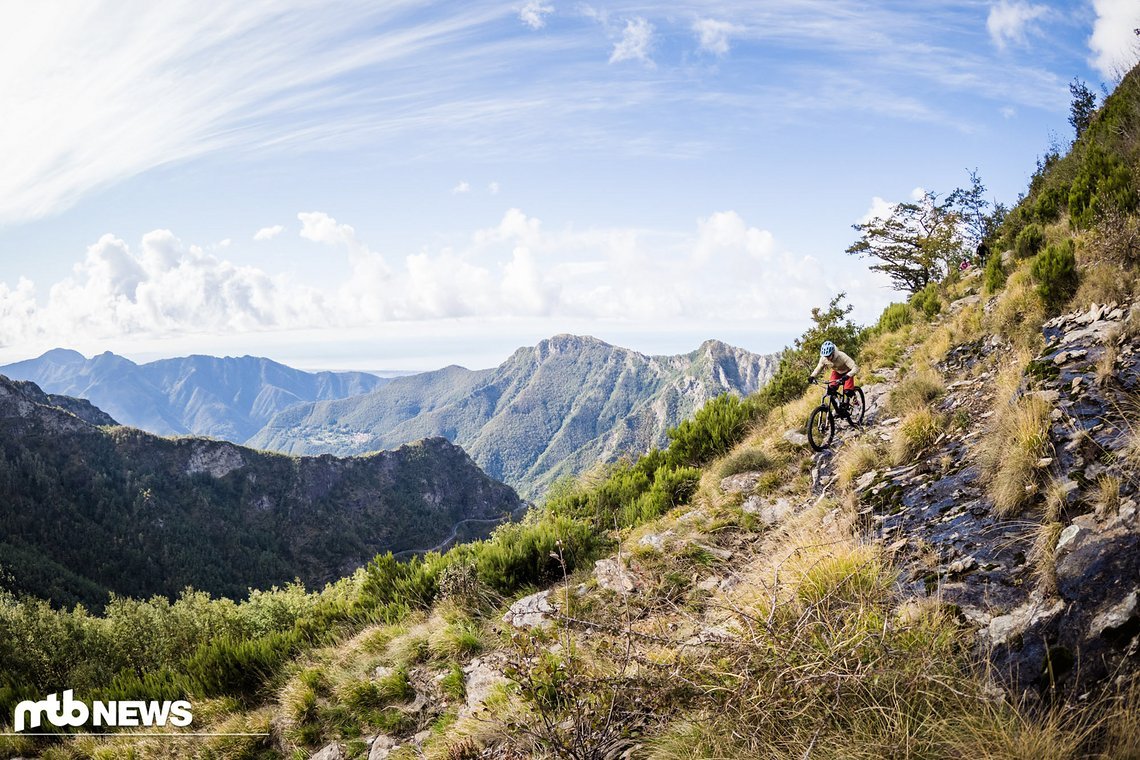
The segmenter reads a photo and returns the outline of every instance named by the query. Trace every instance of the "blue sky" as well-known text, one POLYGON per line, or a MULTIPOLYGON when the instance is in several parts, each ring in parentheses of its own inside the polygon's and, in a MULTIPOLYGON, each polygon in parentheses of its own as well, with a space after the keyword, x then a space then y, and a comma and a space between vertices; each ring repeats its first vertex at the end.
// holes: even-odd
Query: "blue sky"
POLYGON ((270 3, 110 2, 30 4, 0 30, 0 95, 8 106, 0 135, 8 161, 0 179, 0 362, 24 358, 61 344, 92 354, 107 349, 139 359, 190 353, 267 355, 303 367, 426 369, 451 362, 489 367, 516 347, 559 332, 587 333, 646 352, 681 352, 712 336, 758 351, 775 351, 801 330, 811 307, 846 289, 865 321, 896 296, 843 249, 855 239, 851 226, 878 205, 908 198, 917 186, 947 194, 976 167, 996 200, 1013 201, 1051 140, 1068 141, 1068 82, 1074 77, 1109 86, 1136 61, 1140 5, 1133 0, 1078 2, 860 2, 844 0, 634 2, 343 0, 270 3))

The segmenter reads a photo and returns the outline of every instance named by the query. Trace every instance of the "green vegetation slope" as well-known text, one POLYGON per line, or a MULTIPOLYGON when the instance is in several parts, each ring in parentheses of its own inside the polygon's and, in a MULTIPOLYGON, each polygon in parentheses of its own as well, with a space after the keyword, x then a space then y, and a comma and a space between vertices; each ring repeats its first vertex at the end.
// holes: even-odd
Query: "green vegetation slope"
POLYGON ((4 586, 67 606, 77 601, 101 607, 110 592, 127 596, 177 595, 185 586, 239 598, 251 587, 263 588, 297 579, 318 584, 351 572, 381 551, 432 547, 445 539, 459 521, 474 518, 499 518, 521 506, 513 490, 486 477, 461 450, 438 437, 362 458, 298 458, 255 451, 224 442, 197 438, 165 439, 130 428, 95 426, 113 420, 95 415, 85 403, 69 404, 87 416, 85 420, 58 406, 32 384, 0 380, 0 563, 8 577, 4 586))

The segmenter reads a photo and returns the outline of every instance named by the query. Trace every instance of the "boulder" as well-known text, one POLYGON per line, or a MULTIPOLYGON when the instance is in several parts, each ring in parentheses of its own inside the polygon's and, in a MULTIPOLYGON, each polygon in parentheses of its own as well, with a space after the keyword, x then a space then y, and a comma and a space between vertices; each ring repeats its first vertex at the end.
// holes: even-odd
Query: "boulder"
POLYGON ((326 746, 316 753, 311 756, 310 760, 345 760, 346 756, 343 747, 339 744, 334 742, 326 746))
POLYGON ((879 473, 875 469, 862 475, 854 484, 854 489, 856 492, 860 492, 870 487, 875 481, 879 473))
POLYGON ((787 430, 783 435, 783 439, 792 445, 800 447, 807 446, 809 443, 807 436, 798 430, 787 430))
POLYGON ((395 741, 390 737, 386 735, 378 735, 372 743, 368 757, 368 760, 386 760, 390 755, 392 750, 396 745, 395 741))
POLYGON ((976 559, 972 556, 968 556, 957 560, 949 564, 946 571, 951 575, 959 575, 970 571, 976 568, 978 564, 976 559))
POLYGON ((1060 534, 1055 550, 1059 553, 1075 547, 1078 540, 1083 529, 1080 525, 1075 524, 1071 524, 1064 528, 1060 534))
POLYGON ((466 709, 469 713, 474 711, 483 704, 490 695, 494 688, 502 684, 508 684, 509 680, 504 676, 495 662, 486 658, 474 658, 463 670, 465 675, 466 709))
POLYGON ((635 576, 616 558, 608 558, 596 561, 594 574, 598 584, 602 588, 621 593, 628 593, 636 589, 639 584, 635 576))
POLYGON ((1110 606, 1095 616, 1090 624, 1089 637, 1112 636, 1137 625, 1140 608, 1137 590, 1133 590, 1119 602, 1110 606))
POLYGON ((544 590, 520 599, 511 605, 504 617, 503 621, 517 628, 549 627, 552 623, 551 617, 557 610, 550 601, 550 590, 544 590))
POLYGON ((778 524, 795 510, 789 499, 781 498, 775 501, 751 500, 745 503, 744 510, 752 514, 757 514, 761 522, 770 527, 778 524))
POLYGON ((729 550, 709 545, 704 543, 694 542, 694 546, 706 552, 722 561, 727 561, 732 558, 733 552, 729 550))
POLYGON ((1065 607, 1064 601, 1059 599, 1049 604, 1044 601, 1039 592, 1034 592, 1028 601, 1007 614, 992 618, 984 634, 993 646, 1004 644, 1021 635, 1029 628, 1052 619, 1062 612, 1065 607))
POLYGON ((661 533, 650 533, 643 536, 638 540, 638 546, 648 548, 659 553, 663 552, 668 541, 674 534, 672 530, 667 530, 661 533))
POLYGON ((745 472, 729 476, 721 480, 720 484, 720 488, 725 494, 746 493, 750 493, 755 487, 763 473, 761 472, 745 472))

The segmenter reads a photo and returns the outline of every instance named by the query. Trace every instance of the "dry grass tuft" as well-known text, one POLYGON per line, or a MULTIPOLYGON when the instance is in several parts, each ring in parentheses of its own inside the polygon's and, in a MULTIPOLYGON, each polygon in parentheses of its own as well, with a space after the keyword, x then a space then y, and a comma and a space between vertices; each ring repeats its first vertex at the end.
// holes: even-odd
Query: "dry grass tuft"
POLYGON ((931 448, 946 428, 946 417, 935 413, 926 407, 922 407, 906 415, 895 430, 890 453, 893 464, 901 465, 914 460, 931 448))
POLYGON ((1069 305, 1071 309, 1087 310, 1092 304, 1107 304, 1113 302, 1122 303, 1128 299, 1133 287, 1133 275, 1117 265, 1102 262, 1081 268, 1080 285, 1069 305))
POLYGON ((1041 473, 1039 461, 1051 454, 1052 446, 1049 436, 1051 405, 1035 395, 1004 403, 999 400, 993 424, 987 433, 980 452, 979 461, 998 515, 1008 517, 1018 513, 1038 493, 1041 473))
POLYGON ((1055 596, 1058 592, 1058 581, 1056 569, 1056 548, 1057 542, 1063 529, 1062 523, 1055 521, 1041 524, 1036 530, 1034 540, 1028 558, 1039 588, 1046 594, 1055 596))
POLYGON ((924 371, 909 375, 897 384, 892 391, 888 400, 888 409, 893 415, 902 416, 927 406, 942 395, 945 391, 945 387, 940 376, 934 372, 924 371))
POLYGON ((737 447, 718 462, 715 468, 718 477, 722 479, 739 473, 768 470, 774 465, 773 458, 762 448, 751 445, 742 445, 737 447))
POLYGON ((1046 522, 1056 522, 1060 520, 1066 506, 1069 491, 1065 486, 1065 481, 1058 478, 1053 478, 1045 489, 1044 516, 1046 522))
POLYGON ((1016 348, 1036 354, 1043 342, 1040 329, 1046 318, 1045 307, 1032 282, 1027 264, 1022 264, 1009 278, 1005 289, 1000 297, 992 314, 991 319, 994 330, 1012 342, 1016 348))
POLYGON ((1096 515, 1101 518, 1114 515, 1118 512, 1121 499, 1120 491, 1122 482, 1120 477, 1106 474, 1098 477, 1095 507, 1096 515))
POLYGON ((1095 380, 1098 385, 1103 387, 1107 382, 1115 376, 1115 368, 1117 357, 1117 346, 1114 340, 1110 340, 1106 338, 1103 352, 1101 356, 1097 361, 1095 367, 1095 380))
POLYGON ((876 468, 883 460, 883 453, 878 445, 870 437, 862 437, 857 440, 846 444, 841 448, 837 457, 835 467, 839 488, 847 489, 864 474, 876 468))

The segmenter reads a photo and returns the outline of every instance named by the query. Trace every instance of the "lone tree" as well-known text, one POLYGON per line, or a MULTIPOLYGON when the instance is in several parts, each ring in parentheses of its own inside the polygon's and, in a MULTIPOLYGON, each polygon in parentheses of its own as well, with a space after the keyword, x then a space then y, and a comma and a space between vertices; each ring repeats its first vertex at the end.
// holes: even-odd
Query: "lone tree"
POLYGON ((1072 98, 1070 109, 1069 123, 1074 127, 1076 139, 1080 137, 1090 124, 1097 107, 1096 94, 1082 81, 1078 78, 1074 78, 1069 87, 1072 98))
POLYGON ((970 251, 974 250, 982 242, 992 239, 1008 214, 1008 208, 1000 202, 991 202, 985 198, 986 189, 976 168, 967 172, 970 180, 969 188, 958 188, 948 195, 944 206, 957 215, 959 224, 958 231, 970 251))
POLYGON ((927 191, 919 201, 895 204, 887 218, 877 217, 852 227, 862 235, 860 239, 846 249, 846 253, 879 260, 870 269, 887 273, 896 288, 913 294, 925 288, 930 282, 940 280, 962 257, 961 239, 957 231, 959 216, 946 204, 939 204, 937 194, 927 191))
POLYGON ((969 170, 970 188, 958 188, 948 195, 944 205, 956 213, 960 223, 960 231, 970 246, 975 247, 990 234, 989 210, 991 205, 985 197, 986 188, 980 179, 977 169, 969 170))

